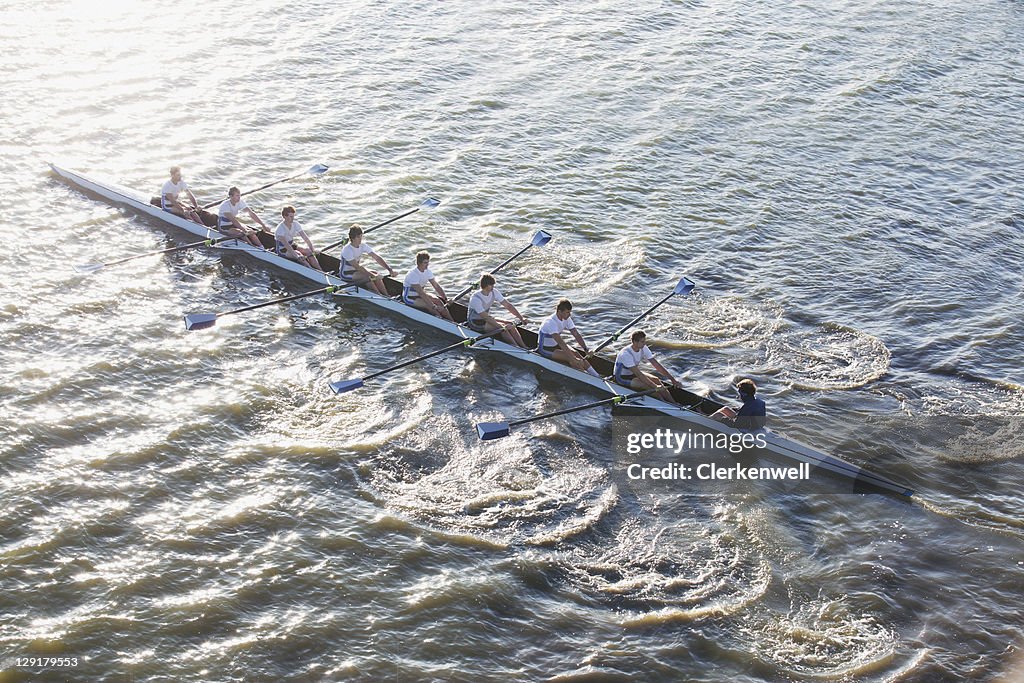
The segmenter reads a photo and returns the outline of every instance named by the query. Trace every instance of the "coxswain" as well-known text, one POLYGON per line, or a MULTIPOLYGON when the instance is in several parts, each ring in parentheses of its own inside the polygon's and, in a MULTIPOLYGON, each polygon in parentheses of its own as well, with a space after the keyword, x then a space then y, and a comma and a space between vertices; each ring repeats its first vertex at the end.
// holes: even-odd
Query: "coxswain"
POLYGON ((381 275, 369 270, 360 264, 361 257, 367 255, 373 258, 381 267, 386 269, 390 277, 395 278, 395 272, 382 257, 375 253, 371 246, 363 242, 363 229, 358 226, 352 226, 349 231, 349 241, 342 249, 338 274, 341 279, 359 286, 363 286, 376 292, 382 296, 389 296, 381 275))
POLYGON ((264 248, 258 236, 257 231, 242 224, 238 219, 238 215, 243 211, 247 211, 250 217, 260 225, 263 230, 268 230, 266 225, 241 197, 240 190, 236 187, 231 187, 228 192, 228 197, 219 206, 218 211, 217 230, 225 235, 246 241, 259 248, 264 248))
POLYGON ((467 324, 474 331, 486 334, 503 330, 499 336, 508 343, 525 349, 526 345, 513 321, 497 319, 490 315, 490 308, 495 303, 500 303, 510 313, 517 318, 519 323, 523 323, 525 319, 518 311, 501 293, 495 286, 496 282, 493 275, 486 273, 481 276, 479 283, 479 290, 472 295, 468 303, 467 324))
POLYGON ((310 239, 301 226, 295 219, 296 209, 292 206, 287 206, 282 209, 282 220, 275 228, 275 247, 278 254, 304 265, 322 271, 316 255, 315 249, 310 239), (296 241, 300 236, 306 242, 306 247, 297 246, 296 241))
POLYGON ((163 210, 188 219, 201 225, 205 226, 198 213, 198 202, 186 183, 182 178, 180 166, 172 166, 170 170, 170 179, 164 183, 161 189, 161 206, 163 210), (179 201, 179 196, 185 192, 192 202, 192 206, 186 206, 179 201))
POLYGON ((637 330, 632 333, 630 343, 621 349, 617 354, 614 367, 614 378, 617 383, 638 391, 657 389, 657 396, 667 402, 675 402, 668 389, 656 378, 642 371, 639 366, 643 361, 647 361, 662 375, 668 378, 673 386, 678 386, 678 383, 668 370, 656 360, 652 351, 646 344, 646 333, 642 330, 637 330))
POLYGON ((537 352, 543 356, 550 358, 579 370, 584 371, 596 377, 600 377, 583 355, 568 346, 561 336, 566 331, 571 333, 584 352, 589 351, 586 344, 571 318, 572 304, 568 299, 562 299, 557 303, 556 312, 546 319, 539 328, 537 352))
POLYGON ((722 422, 740 429, 752 431, 765 428, 766 424, 766 405, 764 400, 756 398, 757 387, 751 379, 743 379, 735 385, 743 405, 737 410, 727 406, 715 412, 712 417, 722 422))
POLYGON ((404 280, 402 299, 407 304, 453 322, 455 322, 444 304, 448 299, 429 268, 430 256, 428 252, 423 251, 416 254, 416 266, 407 273, 404 280), (425 286, 429 282, 439 297, 434 297, 426 292, 425 286))

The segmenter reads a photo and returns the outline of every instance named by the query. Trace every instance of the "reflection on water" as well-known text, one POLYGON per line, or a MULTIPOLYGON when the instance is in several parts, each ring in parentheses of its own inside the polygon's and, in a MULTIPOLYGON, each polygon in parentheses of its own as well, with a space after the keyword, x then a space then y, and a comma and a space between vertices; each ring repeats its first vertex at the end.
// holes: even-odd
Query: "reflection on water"
POLYGON ((149 3, 6 2, 0 29, 0 79, 10 105, 0 119, 0 211, 12 218, 0 281, 0 650, 12 654, 81 654, 80 680, 589 680, 802 680, 952 680, 1004 671, 1020 624, 1021 460, 1020 208, 1010 186, 1024 174, 1018 84, 1021 14, 1013 3, 947 3, 938 14, 911 3, 778 6, 703 2, 592 6, 344 3, 313 8, 263 0, 241 7, 215 0, 176 15, 149 3), (581 413, 521 429, 502 442, 480 444, 473 423, 552 410, 595 399, 594 393, 495 354, 460 352, 383 377, 351 395, 334 396, 327 382, 366 374, 450 342, 441 335, 342 298, 313 298, 223 319, 213 331, 186 333, 182 314, 230 309, 310 287, 240 255, 205 248, 141 259, 83 277, 72 266, 184 243, 184 236, 55 182, 44 162, 58 161, 151 193, 177 163, 203 203, 325 162, 332 170, 249 195, 265 219, 294 203, 317 245, 340 238, 350 224, 375 225, 432 194, 444 203, 378 230, 371 244, 402 274, 427 247, 449 292, 521 248, 535 229, 549 229, 556 238, 502 273, 501 288, 536 322, 564 295, 575 300, 581 332, 594 344, 654 302, 683 274, 697 281, 698 292, 660 307, 644 324, 662 361, 693 386, 723 395, 738 376, 755 377, 780 426, 812 444, 912 483, 921 505, 902 505, 880 496, 652 493, 615 484, 607 411, 581 413))

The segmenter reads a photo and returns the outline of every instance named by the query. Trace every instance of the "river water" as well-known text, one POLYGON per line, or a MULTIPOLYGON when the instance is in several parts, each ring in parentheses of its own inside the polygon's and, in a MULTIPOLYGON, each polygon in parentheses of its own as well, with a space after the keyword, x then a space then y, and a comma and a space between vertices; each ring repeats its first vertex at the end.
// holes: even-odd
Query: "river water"
POLYGON ((784 681, 988 681, 1020 670, 1024 576, 1022 310, 1024 131, 1024 4, 1010 1, 772 3, 760 2, 207 2, 197 6, 128 1, 12 0, 0 6, 0 164, 6 257, 0 261, 0 680, 108 681, 784 681), (318 297, 233 317, 207 332, 185 332, 182 313, 222 310, 309 288, 308 283, 239 255, 207 248, 139 260, 83 277, 71 266, 184 243, 188 236, 79 192, 51 175, 47 160, 154 194, 176 163, 204 204, 233 184, 248 189, 322 162, 331 170, 252 194, 250 203, 268 222, 289 202, 318 245, 407 210, 431 194, 443 204, 378 230, 371 243, 404 273, 417 249, 431 249, 433 270, 450 293, 520 248, 538 228, 556 236, 501 274, 501 289, 535 321, 562 295, 574 299, 577 324, 592 345, 664 295, 684 273, 699 284, 696 295, 663 305, 645 324, 661 360, 692 388, 723 394, 742 375, 757 380, 779 431, 910 484, 919 502, 825 490, 799 494, 725 488, 699 495, 626 483, 611 442, 625 419, 600 410, 533 424, 501 442, 480 444, 473 423, 592 402, 596 393, 506 359, 458 352, 389 376, 337 398, 326 382, 363 374, 449 343, 442 335, 367 307, 318 297), (78 657, 77 666, 36 670, 17 657, 78 657))

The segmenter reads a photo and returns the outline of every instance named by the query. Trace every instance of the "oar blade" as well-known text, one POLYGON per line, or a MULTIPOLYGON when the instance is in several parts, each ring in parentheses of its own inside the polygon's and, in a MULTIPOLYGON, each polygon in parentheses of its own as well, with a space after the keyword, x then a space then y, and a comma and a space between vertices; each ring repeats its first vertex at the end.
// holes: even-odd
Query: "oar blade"
POLYGON ((550 234, 543 230, 538 230, 534 235, 530 243, 534 246, 542 247, 546 245, 552 238, 550 234))
POLYGON ((341 394, 358 389, 364 386, 364 381, 361 379, 350 379, 331 382, 330 387, 335 394, 341 394))
POLYGON ((188 314, 184 316, 186 329, 190 331, 205 329, 215 326, 217 314, 202 313, 197 314, 188 314))
POLYGON ((96 263, 92 264, 82 264, 74 266, 75 271, 85 274, 90 274, 100 270, 104 268, 104 264, 99 264, 96 263))
POLYGON ((695 283, 684 276, 678 282, 674 290, 674 294, 679 295, 685 295, 690 293, 695 288, 695 283))
POLYGON ((510 432, 510 427, 508 422, 484 422, 476 425, 479 438, 484 441, 494 440, 509 436, 510 432))
POLYGON ((425 208, 430 209, 436 208, 441 202, 435 198, 429 197, 421 203, 421 207, 425 208))
POLYGON ((317 164, 308 169, 307 173, 311 175, 321 175, 329 170, 329 167, 323 164, 317 164))

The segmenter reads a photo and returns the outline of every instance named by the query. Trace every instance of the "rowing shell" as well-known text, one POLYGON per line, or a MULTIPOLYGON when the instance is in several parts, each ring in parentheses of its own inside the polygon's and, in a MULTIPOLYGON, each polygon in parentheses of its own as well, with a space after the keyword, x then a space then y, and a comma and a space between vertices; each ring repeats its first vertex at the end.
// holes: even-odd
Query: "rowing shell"
MULTIPOLYGON (((266 251, 236 240, 219 243, 217 248, 239 251, 320 284, 333 285, 343 288, 333 295, 358 299, 457 337, 470 338, 478 334, 462 325, 449 322, 403 303, 400 299, 403 284, 385 276, 384 281, 391 298, 354 287, 341 279, 297 263, 274 253, 274 237, 262 231, 259 235, 266 251)), ((787 462, 807 463, 813 468, 852 482, 855 490, 872 490, 910 497, 914 492, 905 486, 846 461, 766 430, 765 435, 767 456, 781 459, 787 462)), ((216 239, 224 236, 211 228, 216 222, 216 215, 201 211, 206 227, 160 209, 151 198, 121 186, 87 177, 79 173, 49 164, 54 173, 77 187, 201 237, 216 239)), ((473 345, 472 349, 498 353, 515 358, 586 385, 607 395, 629 395, 633 390, 603 379, 613 374, 614 362, 604 357, 592 357, 590 362, 601 378, 579 371, 533 352, 515 347, 493 337, 473 345)), ((711 399, 677 387, 670 387, 673 398, 681 405, 673 405, 649 395, 630 400, 630 406, 677 418, 705 431, 733 434, 739 431, 710 418, 723 405, 711 399)), ((336 272, 340 264, 337 258, 323 253, 317 255, 320 263, 327 271, 336 272)), ((467 311, 465 305, 454 303, 448 308, 458 323, 465 323, 467 311)), ((524 342, 532 349, 537 346, 537 333, 520 327, 524 342)))

